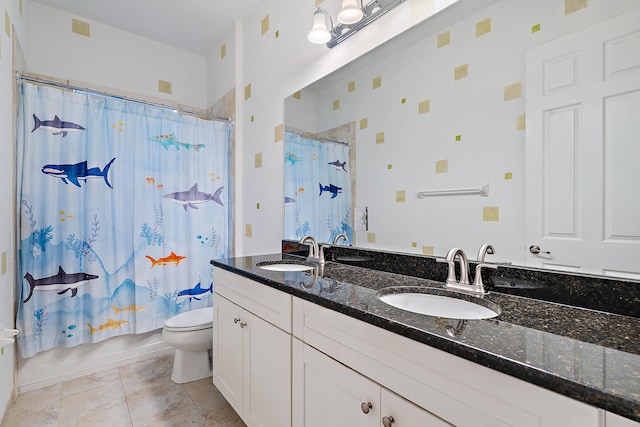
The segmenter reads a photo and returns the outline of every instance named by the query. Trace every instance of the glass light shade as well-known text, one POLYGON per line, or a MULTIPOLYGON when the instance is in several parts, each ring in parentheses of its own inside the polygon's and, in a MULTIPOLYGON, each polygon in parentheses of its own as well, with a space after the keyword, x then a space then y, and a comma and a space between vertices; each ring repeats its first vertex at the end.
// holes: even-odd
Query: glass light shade
POLYGON ((331 39, 331 35, 329 29, 327 28, 326 17, 323 12, 318 10, 314 13, 313 22, 312 28, 308 34, 308 38, 310 42, 317 44, 322 44, 327 42, 331 39))
POLYGON ((348 25, 356 23, 362 19, 364 15, 362 8, 358 5, 358 0, 343 0, 341 9, 337 16, 338 21, 344 24, 348 25))

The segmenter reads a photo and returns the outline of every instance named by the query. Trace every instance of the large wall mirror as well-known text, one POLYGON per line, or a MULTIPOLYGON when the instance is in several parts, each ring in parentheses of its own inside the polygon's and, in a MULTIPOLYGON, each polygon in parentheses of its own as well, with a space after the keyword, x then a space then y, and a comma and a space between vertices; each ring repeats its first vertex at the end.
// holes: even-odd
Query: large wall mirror
MULTIPOLYGON (((634 0, 622 0, 609 4, 579 2, 508 0, 494 2, 461 18, 457 9, 474 0, 462 0, 335 72, 293 94, 285 100, 285 168, 319 158, 316 149, 302 155, 293 139, 315 140, 320 146, 335 145, 349 147, 319 166, 330 174, 308 185, 285 188, 285 218, 298 224, 297 233, 305 232, 299 217, 310 199, 343 200, 349 213, 321 213, 329 234, 317 236, 323 242, 339 231, 349 232, 354 246, 443 257, 451 247, 462 247, 472 260, 483 243, 492 243, 497 252, 487 260, 558 270, 640 279, 640 193, 635 186, 640 180, 640 151, 634 141, 640 133, 640 9, 634 0)), ((285 227, 287 239, 297 238, 295 229, 285 227)))

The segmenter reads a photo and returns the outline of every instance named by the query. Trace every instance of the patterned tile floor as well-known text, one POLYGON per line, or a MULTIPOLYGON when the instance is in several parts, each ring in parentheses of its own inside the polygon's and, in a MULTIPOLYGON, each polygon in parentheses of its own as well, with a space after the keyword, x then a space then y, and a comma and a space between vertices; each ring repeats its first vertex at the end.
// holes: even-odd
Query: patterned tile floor
POLYGON ((6 427, 23 426, 33 427, 46 426, 136 427, 143 426, 181 426, 247 427, 212 383, 211 378, 184 384, 176 384, 171 381, 172 356, 162 356, 146 361, 142 361, 53 385, 45 388, 20 394, 6 420, 6 427))

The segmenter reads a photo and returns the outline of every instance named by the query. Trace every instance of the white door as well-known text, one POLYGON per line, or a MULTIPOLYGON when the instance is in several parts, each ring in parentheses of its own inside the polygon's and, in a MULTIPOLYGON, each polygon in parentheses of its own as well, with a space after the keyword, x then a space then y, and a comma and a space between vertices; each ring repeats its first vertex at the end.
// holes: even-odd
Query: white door
POLYGON ((213 362, 213 382, 237 413, 242 417, 243 411, 243 345, 241 324, 242 309, 218 294, 215 294, 213 303, 214 311, 214 336, 213 347, 214 351, 213 362))
POLYGON ((527 253, 529 265, 562 270, 640 278, 640 8, 531 50, 527 53, 526 99, 527 130, 526 141, 526 179, 527 247, 538 245, 541 253, 527 253))
POLYGON ((245 311, 242 318, 244 349, 244 410, 243 419, 249 427, 291 427, 291 335, 283 331, 262 319, 250 313, 245 311))
POLYGON ((294 369, 297 376, 294 387, 294 427, 320 427, 335 426, 364 427, 377 427, 381 425, 380 418, 380 386, 374 382, 343 365, 302 342, 295 340, 294 345, 294 369))

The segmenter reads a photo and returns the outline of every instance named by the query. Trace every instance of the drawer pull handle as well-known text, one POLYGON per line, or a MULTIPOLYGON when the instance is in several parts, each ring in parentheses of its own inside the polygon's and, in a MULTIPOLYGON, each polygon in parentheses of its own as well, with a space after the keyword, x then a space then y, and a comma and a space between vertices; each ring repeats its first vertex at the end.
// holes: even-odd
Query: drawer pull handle
POLYGON ((392 425, 395 421, 393 417, 393 416, 386 416, 382 418, 382 422, 384 427, 391 427, 392 425))
POLYGON ((241 322, 240 325, 241 328, 243 328, 248 325, 247 324, 246 322, 241 322))
POLYGON ((237 317, 233 319, 234 324, 238 324, 240 322, 240 318, 237 317))
POLYGON ((368 414, 371 408, 372 408, 372 404, 369 402, 364 402, 362 403, 361 404, 361 409, 364 414, 368 414))

